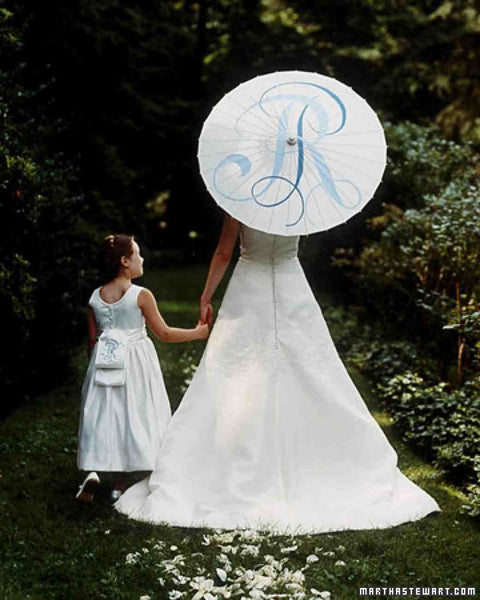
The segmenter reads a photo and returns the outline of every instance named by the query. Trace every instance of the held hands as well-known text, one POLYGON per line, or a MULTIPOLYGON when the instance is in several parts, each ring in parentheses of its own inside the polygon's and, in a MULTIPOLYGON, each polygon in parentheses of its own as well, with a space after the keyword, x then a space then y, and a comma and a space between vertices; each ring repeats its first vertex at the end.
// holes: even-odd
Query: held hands
POLYGON ((210 331, 213 325, 213 309, 211 305, 209 304, 207 308, 206 315, 206 323, 208 324, 210 331))
POLYGON ((200 322, 204 323, 208 323, 209 328, 212 329, 213 319, 213 309, 210 303, 200 300, 200 322))
POLYGON ((198 338, 196 339, 204 339, 208 338, 210 331, 210 329, 208 323, 202 323, 200 319, 197 324, 195 329, 198 334, 198 338))
POLYGON ((211 304, 201 299, 200 304, 200 318, 197 324, 196 328, 199 334, 199 339, 203 339, 207 338, 210 332, 212 326, 213 316, 213 312, 211 304))

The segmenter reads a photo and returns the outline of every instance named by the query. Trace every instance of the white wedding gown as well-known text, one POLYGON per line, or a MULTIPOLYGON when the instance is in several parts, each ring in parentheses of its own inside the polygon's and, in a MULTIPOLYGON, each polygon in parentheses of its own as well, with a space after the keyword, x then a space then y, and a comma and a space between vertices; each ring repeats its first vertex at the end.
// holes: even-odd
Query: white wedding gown
POLYGON ((194 527, 229 528, 251 528, 282 533, 309 533, 344 530, 386 528, 421 518, 432 512, 441 510, 433 498, 403 475, 397 467, 397 455, 380 427, 371 415, 339 357, 325 321, 297 258, 298 238, 271 235, 241 226, 241 254, 230 281, 204 353, 193 379, 161 442, 155 469, 150 477, 132 486, 113 506, 120 512, 140 521, 194 527))

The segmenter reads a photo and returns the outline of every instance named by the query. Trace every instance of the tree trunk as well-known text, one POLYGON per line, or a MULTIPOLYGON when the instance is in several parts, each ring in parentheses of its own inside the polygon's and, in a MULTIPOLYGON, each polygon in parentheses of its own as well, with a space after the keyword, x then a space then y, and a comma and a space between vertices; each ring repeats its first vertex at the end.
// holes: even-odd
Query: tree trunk
MULTIPOLYGON (((463 353, 465 345, 465 338, 460 331, 457 338, 457 385, 460 386, 462 382, 463 375, 462 368, 462 361, 463 353)), ((456 290, 456 300, 458 315, 458 321, 460 327, 461 325, 461 314, 462 316, 461 307, 460 282, 457 280, 455 284, 456 290)))

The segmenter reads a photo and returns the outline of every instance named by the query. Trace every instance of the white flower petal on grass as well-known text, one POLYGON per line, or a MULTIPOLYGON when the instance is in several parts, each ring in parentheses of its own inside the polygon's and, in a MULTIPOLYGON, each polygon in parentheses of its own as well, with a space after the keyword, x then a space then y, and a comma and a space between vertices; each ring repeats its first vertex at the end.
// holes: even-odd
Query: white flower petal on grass
POLYGON ((259 554, 259 547, 252 545, 243 545, 243 546, 239 554, 242 556, 252 556, 257 557, 259 554))
POLYGON ((345 566, 346 564, 345 562, 341 560, 337 560, 334 564, 334 566, 345 566))
POLYGON ((281 569, 283 564, 289 559, 285 558, 278 561, 271 555, 264 555, 264 560, 266 564, 270 565, 274 568, 279 570, 280 569, 281 569))
POLYGON ((237 532, 228 532, 224 533, 218 533, 211 536, 211 539, 219 544, 231 544, 236 536, 237 532))
POLYGON ((213 579, 207 579, 203 577, 196 577, 190 582, 190 586, 194 589, 198 590, 193 597, 192 600, 199 600, 205 598, 205 594, 213 590, 215 588, 213 579))
POLYGON ((151 600, 151 597, 148 595, 144 595, 140 597, 139 600, 151 600))
POLYGON ((332 551, 327 551, 322 553, 324 554, 322 555, 327 556, 333 556, 336 554, 332 551))
POLYGON ((292 581, 300 583, 302 583, 305 581, 305 577, 304 573, 300 570, 296 570, 296 571, 292 573, 291 577, 292 581))
POLYGON ((225 582, 227 579, 227 574, 225 570, 221 568, 216 568, 216 571, 218 576, 222 582, 225 582))
POLYGON ((248 581, 253 581, 253 580, 255 577, 255 572, 251 569, 249 569, 245 571, 244 576, 247 582, 248 581))
POLYGON ((261 543, 261 541, 265 539, 269 534, 265 535, 260 532, 256 530, 244 530, 239 532, 239 537, 240 541, 252 543, 261 543))
POLYGON ((222 553, 220 553, 217 557, 217 561, 223 565, 223 568, 227 573, 232 571, 233 568, 229 558, 226 554, 222 553))
POLYGON ((173 551, 179 550, 177 549, 179 548, 175 545, 171 545, 173 546, 170 546, 170 550, 173 551))
POLYGON ((293 582, 291 582, 286 584, 285 583, 285 588, 290 592, 297 592, 302 590, 302 588, 301 584, 293 582))
POLYGON ((338 551, 343 552, 346 550, 345 546, 341 545, 340 544, 337 548, 338 551))
POLYGON ((239 548, 235 546, 229 545, 220 545, 219 547, 222 551, 224 553, 230 553, 234 555, 238 553, 237 552, 239 548))
POLYGON ((158 550, 163 550, 165 546, 165 542, 161 541, 158 542, 154 544, 153 549, 158 550))
POLYGON ((306 563, 309 564, 316 562, 319 560, 318 556, 314 554, 310 554, 306 559, 306 563))
POLYGON ((292 552, 298 549, 298 545, 293 545, 293 546, 282 548, 280 550, 281 553, 287 553, 292 552))
POLYGON ((130 553, 126 555, 125 562, 127 564, 136 564, 140 555, 140 553, 136 552, 134 553, 130 553))
POLYGON ((172 590, 170 591, 169 592, 169 600, 178 600, 178 599, 183 597, 184 593, 178 590, 172 590))
POLYGON ((331 593, 328 591, 321 591, 321 592, 314 588, 311 588, 310 591, 313 595, 318 597, 322 599, 323 600, 330 600, 331 596, 331 593))
POLYGON ((254 576, 252 584, 257 588, 261 588, 260 589, 271 586, 273 582, 273 581, 272 577, 266 576, 256 573, 254 576))
POLYGON ((263 575, 273 578, 277 575, 277 571, 272 565, 268 564, 264 565, 261 569, 263 575))

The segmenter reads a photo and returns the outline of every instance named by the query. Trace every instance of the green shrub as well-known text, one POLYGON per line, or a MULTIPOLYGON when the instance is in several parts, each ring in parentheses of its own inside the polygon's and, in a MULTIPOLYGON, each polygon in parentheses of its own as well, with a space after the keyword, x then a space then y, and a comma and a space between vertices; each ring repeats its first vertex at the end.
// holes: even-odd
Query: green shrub
POLYGON ((382 398, 392 417, 395 424, 403 434, 404 438, 421 448, 434 458, 436 464, 446 472, 458 483, 462 484, 468 493, 469 502, 464 510, 472 516, 480 514, 480 386, 480 379, 465 382, 462 388, 451 390, 444 381, 430 386, 417 374, 411 371, 407 371, 394 377, 386 384, 378 386, 382 398))
POLYGON ((421 352, 410 342, 396 339, 393 331, 386 332, 380 324, 358 317, 354 308, 337 307, 325 310, 325 315, 339 350, 346 360, 366 374, 375 386, 381 400, 403 439, 420 449, 428 456, 467 492, 468 503, 464 507, 465 512, 474 517, 480 513, 480 377, 467 381, 460 387, 453 389, 447 382, 439 381, 439 365, 437 360, 421 352))
POLYGON ((385 383, 395 375, 408 369, 420 371, 425 379, 433 383, 438 380, 440 367, 438 359, 418 350, 415 344, 407 340, 398 340, 398 333, 393 326, 389 331, 379 320, 372 321, 363 309, 358 311, 359 317, 354 310, 338 306, 325 310, 325 315, 334 334, 336 346, 349 362, 354 365, 367 375, 374 383, 385 383))
POLYGON ((434 125, 421 125, 406 121, 398 123, 385 122, 384 126, 388 144, 388 165, 382 185, 388 189, 387 194, 395 204, 405 209, 423 207, 423 195, 440 193, 451 182, 459 179, 471 181, 477 171, 478 159, 474 146, 470 143, 460 143, 444 138, 439 128, 434 125))
POLYGON ((378 388, 386 405, 399 429, 404 432, 405 438, 413 440, 419 446, 434 453, 438 464, 447 468, 453 473, 458 472, 461 477, 473 478, 475 465, 480 455, 480 381, 467 381, 462 388, 451 390, 449 385, 444 381, 430 386, 415 372, 407 371, 391 378, 387 384, 380 384, 378 388))
POLYGON ((450 381, 459 384, 478 373, 478 352, 480 337, 480 189, 476 172, 479 168, 479 159, 470 144, 459 144, 442 139, 434 127, 422 127, 410 124, 386 127, 390 142, 390 159, 383 195, 390 200, 383 204, 383 213, 369 220, 371 236, 357 257, 344 249, 338 251, 334 262, 339 268, 354 267, 351 276, 371 314, 385 314, 404 326, 407 337, 422 345, 424 351, 429 344, 443 363, 443 373, 450 372, 450 381))

